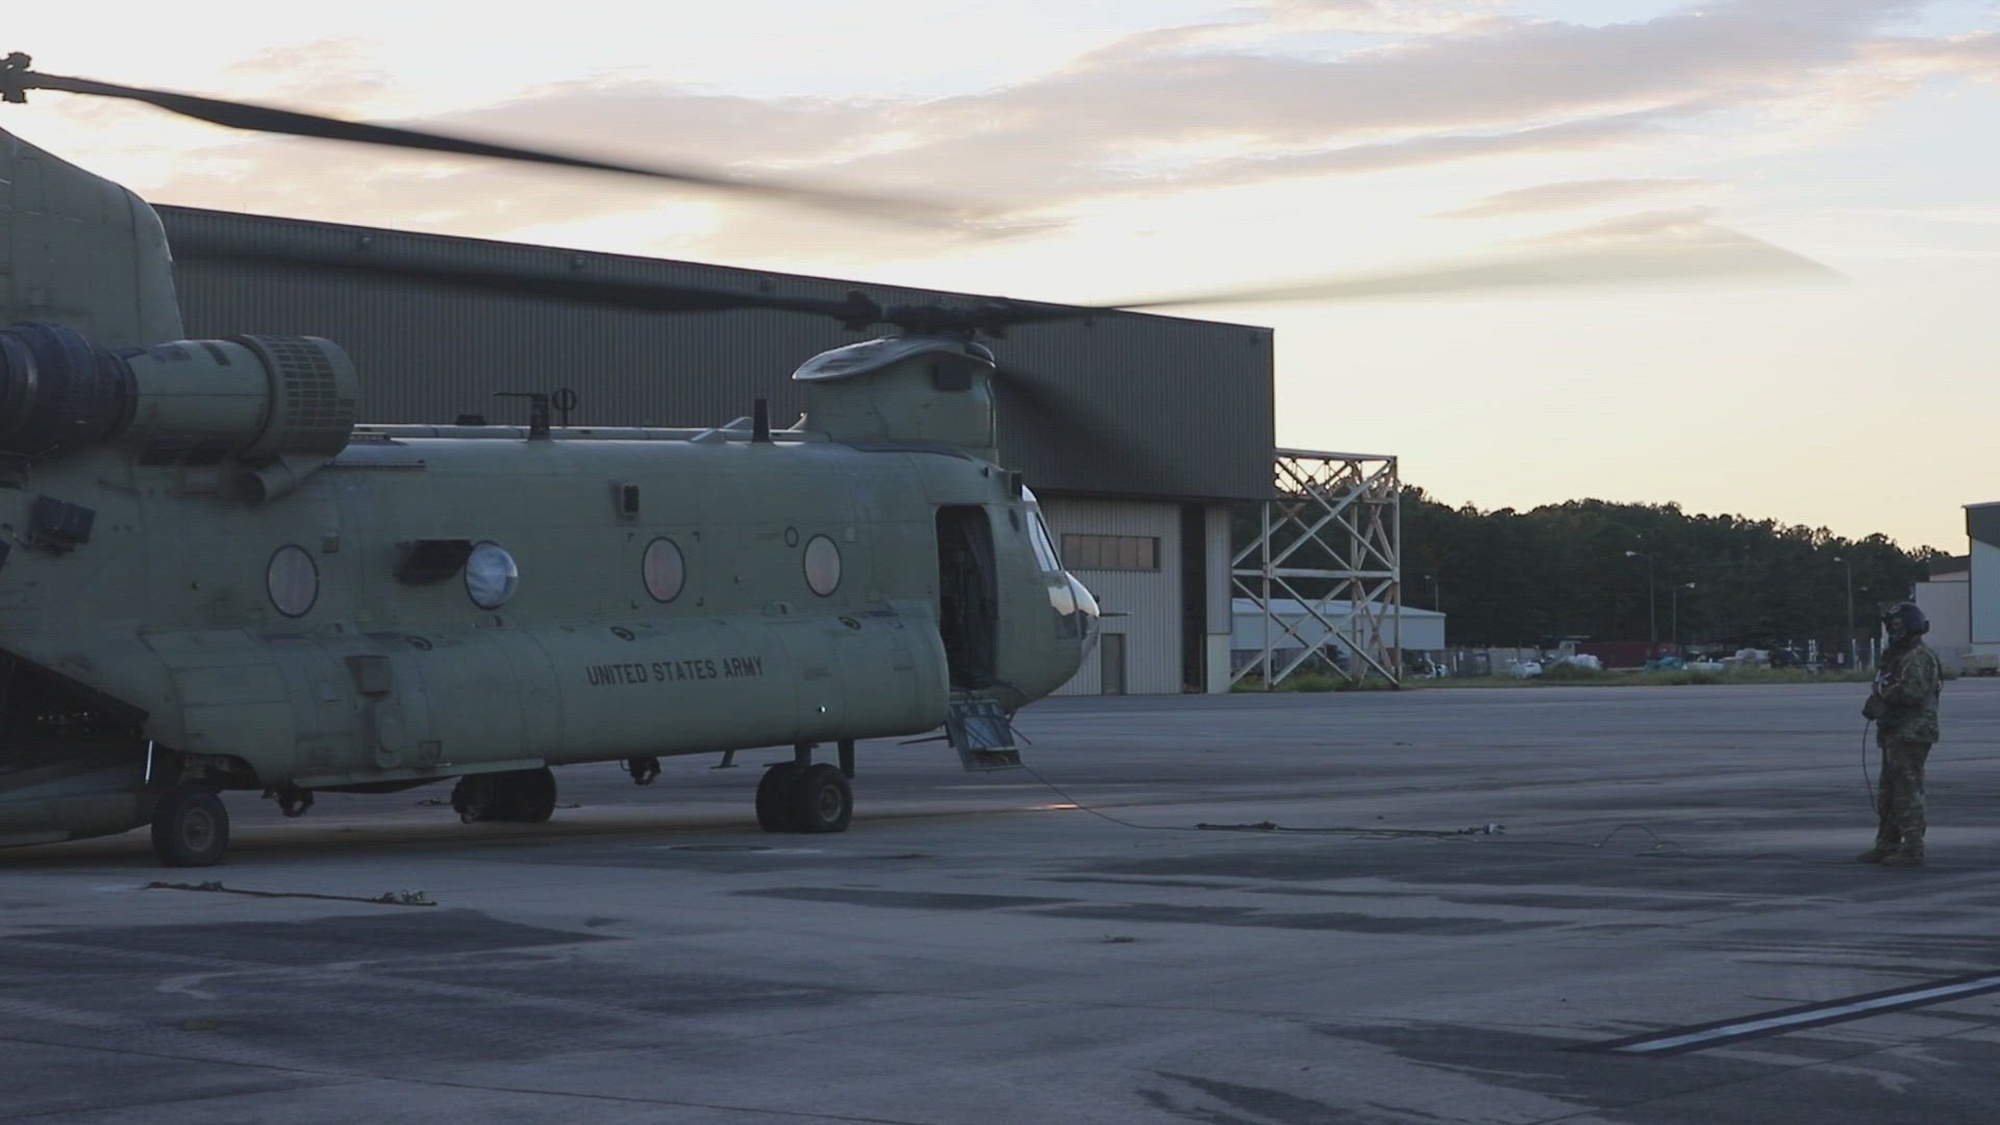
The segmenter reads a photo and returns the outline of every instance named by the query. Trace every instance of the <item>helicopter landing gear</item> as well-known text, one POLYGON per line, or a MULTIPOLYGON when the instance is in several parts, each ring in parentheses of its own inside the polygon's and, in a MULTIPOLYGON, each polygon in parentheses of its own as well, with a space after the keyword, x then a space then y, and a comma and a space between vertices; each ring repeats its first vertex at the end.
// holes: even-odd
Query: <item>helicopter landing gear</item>
POLYGON ((157 803, 151 825, 152 840, 157 857, 165 867, 203 867, 215 864, 226 850, 229 838, 229 822, 226 809, 214 791, 197 784, 183 784, 167 791, 157 803))
POLYGON ((545 767, 539 769, 470 775, 460 778, 453 791, 452 804, 463 822, 485 821, 540 823, 549 820, 556 802, 557 788, 552 772, 545 767))
POLYGON ((796 763, 782 761, 767 768, 757 787, 755 802, 756 815, 760 826, 765 832, 784 832, 797 830, 793 817, 791 797, 798 772, 796 763))
POLYGON ((649 785, 660 775, 661 769, 658 757, 628 758, 624 764, 626 770, 636 785, 643 786, 649 785))
POLYGON ((807 833, 837 833, 845 830, 850 823, 853 805, 851 789, 846 778, 836 766, 820 763, 807 768, 795 781, 792 808, 795 824, 798 830, 807 833))
POLYGON ((797 745, 795 761, 778 763, 768 767, 757 788, 755 807, 759 824, 767 832, 835 833, 845 831, 851 821, 853 806, 852 790, 848 782, 852 767, 852 741, 840 742, 841 766, 811 763, 812 744, 797 745))

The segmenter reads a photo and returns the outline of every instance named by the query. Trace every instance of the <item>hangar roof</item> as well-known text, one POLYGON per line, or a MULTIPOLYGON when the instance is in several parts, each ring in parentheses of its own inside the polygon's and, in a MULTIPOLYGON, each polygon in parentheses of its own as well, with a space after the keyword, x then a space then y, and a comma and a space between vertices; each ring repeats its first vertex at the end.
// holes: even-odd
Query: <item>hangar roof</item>
POLYGON ((1992 546, 2000 546, 2000 502, 1987 502, 1965 505, 1968 538, 1992 546))
MULTIPOLYGON (((574 424, 716 425, 749 414, 757 396, 771 400, 773 420, 796 418, 803 396, 789 374, 816 353, 883 333, 850 331, 827 319, 769 310, 664 313, 585 307, 544 298, 468 294, 417 281, 314 274, 304 267, 228 264, 189 255, 175 266, 187 332, 196 337, 259 333, 320 335, 336 340, 353 356, 362 374, 361 415, 370 422, 440 422, 470 412, 508 418, 495 392, 575 390, 574 424)), ((1119 311, 1064 322, 1017 327, 988 343, 1008 378, 999 383, 1001 459, 1043 492, 1178 499, 1264 499, 1273 491, 1272 332, 1265 328, 1119 311)), ((881 301, 963 303, 979 297, 703 264, 177 207, 158 207, 172 245, 180 250, 249 245, 323 252, 369 248, 542 280, 557 275, 642 279, 700 288, 834 299, 858 288, 881 301)))

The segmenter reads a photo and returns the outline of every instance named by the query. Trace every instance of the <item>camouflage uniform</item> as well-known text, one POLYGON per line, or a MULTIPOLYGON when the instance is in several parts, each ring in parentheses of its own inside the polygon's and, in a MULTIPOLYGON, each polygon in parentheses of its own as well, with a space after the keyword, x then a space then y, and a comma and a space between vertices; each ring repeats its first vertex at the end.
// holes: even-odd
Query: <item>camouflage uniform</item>
POLYGON ((1939 735, 1938 702, 1942 672, 1938 656, 1914 634, 1885 652, 1863 715, 1878 722, 1877 740, 1881 755, 1880 779, 1876 795, 1878 823, 1875 845, 1860 860, 1900 866, 1915 865, 1923 862, 1925 829, 1924 772, 1927 755, 1939 735))

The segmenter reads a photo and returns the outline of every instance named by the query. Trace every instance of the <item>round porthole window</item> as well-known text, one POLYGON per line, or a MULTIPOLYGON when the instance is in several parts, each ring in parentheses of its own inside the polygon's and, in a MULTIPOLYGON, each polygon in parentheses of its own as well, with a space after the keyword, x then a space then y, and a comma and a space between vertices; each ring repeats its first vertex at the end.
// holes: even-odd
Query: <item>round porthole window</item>
POLYGON ((653 540, 646 549, 642 561, 642 575, 646 588, 653 599, 660 602, 671 602, 682 592, 686 576, 684 556, 673 541, 663 538, 653 540))
POLYGON ((842 561, 838 546, 830 537, 820 535, 812 538, 807 544, 804 555, 804 569, 807 582, 812 591, 819 596, 830 596, 838 587, 841 577, 842 561))
POLYGON ((518 591, 519 571, 513 555, 494 542, 481 542, 474 547, 465 564, 464 571, 467 591, 472 601, 482 609, 492 610, 502 607, 518 591))
POLYGON ((267 590, 274 607, 286 617, 297 618, 307 613, 315 605, 319 588, 319 579, 315 562, 307 551, 295 545, 287 545, 277 550, 270 559, 267 571, 267 590))

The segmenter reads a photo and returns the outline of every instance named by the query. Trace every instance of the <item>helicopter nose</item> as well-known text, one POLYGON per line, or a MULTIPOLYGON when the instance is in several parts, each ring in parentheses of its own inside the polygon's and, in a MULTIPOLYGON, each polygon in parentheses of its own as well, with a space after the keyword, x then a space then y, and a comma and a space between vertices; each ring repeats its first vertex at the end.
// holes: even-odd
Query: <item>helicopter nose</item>
POLYGON ((1065 572, 1064 576, 1069 589, 1070 596, 1076 608, 1076 615, 1081 633, 1081 653, 1086 658, 1095 650, 1099 639, 1102 613, 1099 604, 1089 589, 1072 574, 1065 572))

